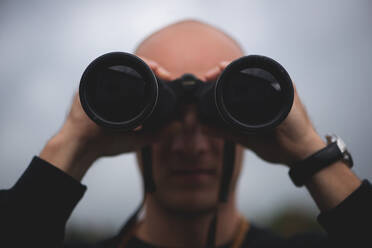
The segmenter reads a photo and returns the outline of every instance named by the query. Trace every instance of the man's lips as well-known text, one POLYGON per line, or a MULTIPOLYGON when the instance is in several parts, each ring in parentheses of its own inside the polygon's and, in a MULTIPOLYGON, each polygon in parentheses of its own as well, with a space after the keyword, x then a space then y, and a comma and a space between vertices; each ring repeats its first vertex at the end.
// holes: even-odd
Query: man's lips
POLYGON ((216 174, 216 170, 214 169, 194 168, 188 168, 186 169, 176 169, 172 170, 172 174, 173 178, 182 183, 201 183, 206 182, 212 179, 216 174))
POLYGON ((214 169, 195 168, 188 168, 186 169, 173 169, 172 172, 174 174, 212 174, 216 174, 216 170, 214 169))

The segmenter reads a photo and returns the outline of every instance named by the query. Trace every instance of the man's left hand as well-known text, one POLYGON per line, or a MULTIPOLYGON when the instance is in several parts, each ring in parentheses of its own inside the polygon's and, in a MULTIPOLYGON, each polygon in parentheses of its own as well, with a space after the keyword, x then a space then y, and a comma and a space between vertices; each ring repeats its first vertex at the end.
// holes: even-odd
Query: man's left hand
MULTIPOLYGON (((295 162, 304 159, 327 145, 325 143, 320 137, 313 126, 304 106, 301 102, 298 93, 294 84, 294 101, 290 112, 284 121, 278 126, 272 130, 264 133, 243 134, 243 133, 231 130, 223 130, 208 126, 203 126, 203 131, 208 134, 220 137, 225 139, 229 139, 242 145, 256 153, 259 157, 268 162, 284 164, 290 166, 295 162)), ((220 64, 206 73, 203 79, 206 81, 215 81, 220 74, 230 62, 221 62, 220 64)))

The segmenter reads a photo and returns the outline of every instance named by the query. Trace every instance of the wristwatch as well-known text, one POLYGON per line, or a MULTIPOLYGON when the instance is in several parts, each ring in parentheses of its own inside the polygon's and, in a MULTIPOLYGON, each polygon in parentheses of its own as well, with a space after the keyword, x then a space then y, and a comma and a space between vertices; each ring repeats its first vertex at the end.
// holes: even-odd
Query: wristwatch
POLYGON ((327 145, 326 147, 309 156, 309 157, 292 165, 291 169, 289 171, 289 175, 294 184, 298 187, 303 186, 315 173, 337 161, 341 160, 347 164, 350 169, 353 165, 352 155, 349 153, 345 144, 341 138, 334 134, 332 135, 326 135, 327 145))

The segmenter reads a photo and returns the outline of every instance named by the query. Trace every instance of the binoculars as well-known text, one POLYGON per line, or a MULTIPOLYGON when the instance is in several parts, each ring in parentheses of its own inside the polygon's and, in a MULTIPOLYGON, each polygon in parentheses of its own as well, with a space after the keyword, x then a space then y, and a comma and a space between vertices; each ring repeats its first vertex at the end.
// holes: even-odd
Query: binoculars
POLYGON ((268 57, 257 55, 244 56, 230 63, 222 72, 216 81, 210 82, 205 82, 190 74, 186 74, 172 81, 166 81, 156 76, 145 62, 133 54, 121 52, 113 52, 102 55, 89 64, 82 76, 79 88, 79 94, 82 106, 87 115, 100 126, 127 131, 142 125, 144 129, 154 129, 161 126, 170 121, 180 119, 187 104, 195 104, 199 119, 206 124, 234 129, 241 132, 257 132, 271 129, 277 126, 286 118, 293 104, 294 91, 291 79, 287 72, 279 63, 268 57))

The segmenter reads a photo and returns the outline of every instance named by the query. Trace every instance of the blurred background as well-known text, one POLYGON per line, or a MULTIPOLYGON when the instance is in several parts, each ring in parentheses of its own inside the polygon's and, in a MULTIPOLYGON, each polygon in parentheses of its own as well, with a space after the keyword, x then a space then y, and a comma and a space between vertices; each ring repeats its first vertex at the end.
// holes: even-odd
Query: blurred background
MULTIPOLYGON (((370 95, 372 91, 372 1, 353 1, 340 0, 324 1, 245 1, 191 0, 183 1, 20 1, 0 0, 0 149, 0 188, 9 188, 16 182, 34 155, 39 153, 47 141, 61 127, 83 71, 95 57, 111 51, 124 51, 131 52, 142 39, 156 30, 174 22, 190 18, 206 22, 223 29, 240 43, 248 54, 262 54, 273 58, 281 63, 287 70, 296 84, 300 95, 318 131, 322 136, 329 132, 337 134, 345 140, 354 158, 355 172, 362 178, 372 179, 372 168, 370 154, 372 143, 372 101, 370 95)), ((99 159, 82 181, 89 188, 70 218, 67 231, 69 239, 85 239, 94 241, 114 234, 140 202, 142 196, 141 183, 133 153, 112 158, 99 159)), ((318 210, 305 188, 296 188, 289 179, 286 167, 263 162, 247 150, 238 192, 238 204, 241 211, 250 219, 261 225, 270 226, 286 235, 304 228, 319 228, 315 222, 318 210)))

